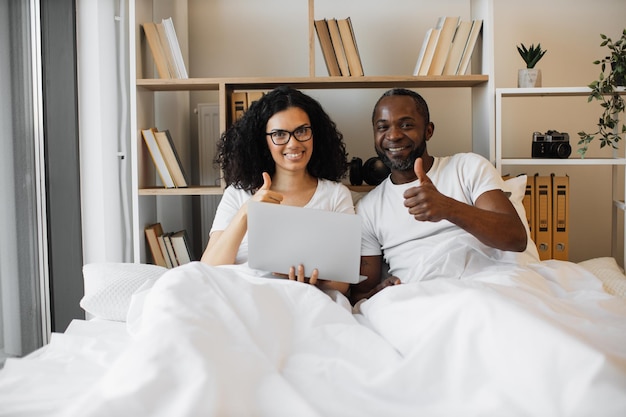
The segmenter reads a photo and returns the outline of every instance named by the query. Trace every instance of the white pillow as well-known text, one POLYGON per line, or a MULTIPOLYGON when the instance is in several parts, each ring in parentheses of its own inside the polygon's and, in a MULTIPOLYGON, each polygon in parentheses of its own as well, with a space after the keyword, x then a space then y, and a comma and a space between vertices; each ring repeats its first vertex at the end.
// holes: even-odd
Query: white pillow
POLYGON ((528 238, 527 246, 525 252, 537 260, 539 260, 539 256, 535 242, 531 239, 530 230, 525 210, 523 203, 523 199, 526 191, 527 179, 527 175, 521 175, 506 180, 504 183, 505 187, 503 191, 510 193, 509 199, 516 210, 525 227, 528 238))
POLYGON ((85 290, 85 294, 79 305, 88 313, 97 318, 118 321, 125 321, 131 298, 134 292, 147 280, 156 279, 169 269, 156 265, 128 263, 91 263, 83 266, 83 274, 85 290))
POLYGON ((610 257, 599 257, 580 262, 579 265, 583 267, 592 273, 602 281, 604 290, 610 294, 626 298, 626 276, 623 271, 614 258, 610 257))

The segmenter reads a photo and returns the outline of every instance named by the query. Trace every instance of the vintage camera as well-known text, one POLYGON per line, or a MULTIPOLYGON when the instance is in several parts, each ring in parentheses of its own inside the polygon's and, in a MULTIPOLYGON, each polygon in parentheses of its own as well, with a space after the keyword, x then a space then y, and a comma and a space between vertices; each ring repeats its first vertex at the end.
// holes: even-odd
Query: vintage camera
POLYGON ((564 159, 569 157, 571 153, 571 146, 569 143, 569 134, 560 132, 553 130, 548 130, 545 134, 538 132, 533 132, 532 153, 532 158, 559 158, 564 159))

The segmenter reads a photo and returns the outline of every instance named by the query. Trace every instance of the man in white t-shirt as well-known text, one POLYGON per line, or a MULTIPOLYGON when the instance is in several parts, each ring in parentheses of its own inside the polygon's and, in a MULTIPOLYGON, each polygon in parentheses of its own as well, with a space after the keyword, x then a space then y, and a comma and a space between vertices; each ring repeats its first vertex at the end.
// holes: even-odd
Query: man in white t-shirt
POLYGON ((361 273, 368 279, 350 289, 353 302, 369 297, 389 285, 444 276, 440 269, 458 263, 461 269, 472 266, 463 264, 466 248, 476 248, 482 255, 491 259, 514 260, 515 252, 524 252, 527 242, 526 230, 515 209, 503 191, 503 180, 493 165, 479 155, 467 153, 446 157, 434 157, 428 154, 427 141, 433 136, 434 126, 430 119, 427 103, 417 92, 404 89, 392 89, 383 94, 375 106, 372 118, 376 153, 391 170, 389 177, 359 201, 356 212, 363 218, 361 261, 361 273), (383 258, 388 265, 391 277, 381 282, 383 258))

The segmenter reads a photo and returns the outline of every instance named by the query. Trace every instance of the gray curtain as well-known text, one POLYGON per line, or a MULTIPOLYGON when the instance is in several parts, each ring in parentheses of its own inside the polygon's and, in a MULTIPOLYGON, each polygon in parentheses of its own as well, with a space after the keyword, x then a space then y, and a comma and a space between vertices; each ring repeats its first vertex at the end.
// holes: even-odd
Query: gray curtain
POLYGON ((49 326, 47 299, 47 265, 44 183, 41 82, 38 2, 33 0, 0 0, 0 56, 10 58, 0 60, 0 147, 0 189, 3 195, 0 212, 0 367, 6 357, 25 355, 46 343, 49 326))

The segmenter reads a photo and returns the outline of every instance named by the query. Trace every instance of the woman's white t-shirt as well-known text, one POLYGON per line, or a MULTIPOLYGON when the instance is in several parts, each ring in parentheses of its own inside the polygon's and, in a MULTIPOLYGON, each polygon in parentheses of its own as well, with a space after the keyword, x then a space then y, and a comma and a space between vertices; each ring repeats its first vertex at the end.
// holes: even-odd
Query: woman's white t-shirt
MULTIPOLYGON (((315 193, 309 201, 304 207, 307 208, 318 209, 353 214, 355 213, 351 192, 346 186, 341 183, 323 179, 318 179, 318 184, 315 193)), ((224 230, 230 223, 241 206, 251 198, 252 193, 230 186, 225 189, 221 200, 216 211, 212 227, 210 232, 224 230)), ((239 264, 247 262, 248 258, 248 241, 246 233, 240 245, 236 258, 235 263, 239 264)))

